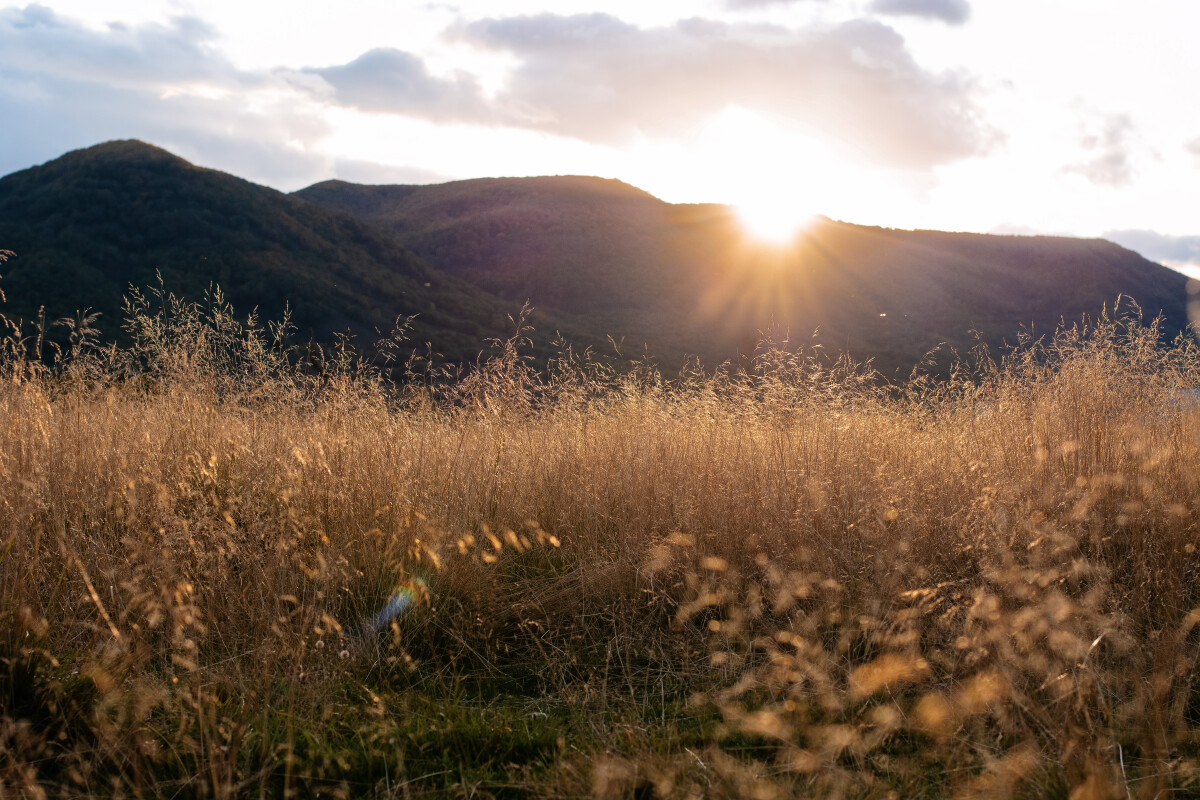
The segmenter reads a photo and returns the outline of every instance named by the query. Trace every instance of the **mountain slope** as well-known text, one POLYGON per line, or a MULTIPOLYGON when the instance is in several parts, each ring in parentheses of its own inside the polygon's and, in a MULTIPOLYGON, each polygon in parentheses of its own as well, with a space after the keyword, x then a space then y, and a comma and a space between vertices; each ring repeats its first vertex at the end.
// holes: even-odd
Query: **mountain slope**
POLYGON ((513 306, 431 268, 388 235, 348 214, 322 208, 217 171, 199 168, 169 153, 137 141, 120 141, 72 152, 52 162, 0 179, 0 242, 18 254, 7 264, 2 286, 9 298, 5 313, 30 317, 42 303, 51 319, 87 306, 103 311, 102 328, 110 336, 117 331, 122 297, 129 287, 151 284, 160 270, 167 289, 196 299, 215 281, 241 313, 258 307, 265 318, 277 318, 288 304, 303 336, 327 339, 332 332, 349 329, 369 339, 376 328, 388 331, 396 317, 418 314, 413 335, 418 342, 428 341, 451 358, 470 359, 486 338, 504 335, 513 306))
POLYGON ((516 179, 478 179, 426 186, 363 186, 337 181, 324 182, 297 192, 296 196, 321 206, 346 211, 386 228, 416 252, 448 272, 505 297, 525 299, 536 295, 537 302, 572 313, 657 306, 671 253, 661 250, 663 233, 671 228, 671 207, 651 195, 619 181, 587 177, 569 176, 516 179))
POLYGON ((1096 314, 1122 294, 1136 299, 1150 316, 1162 311, 1172 333, 1186 326, 1186 278, 1107 241, 1049 237, 1021 237, 880 229, 818 219, 784 248, 749 240, 730 208, 717 205, 669 205, 622 183, 592 178, 558 177, 472 180, 432 186, 363 186, 333 181, 303 189, 296 195, 324 207, 347 211, 386 228, 431 264, 510 300, 529 300, 542 309, 576 315, 588 325, 669 360, 691 352, 711 361, 732 358, 765 329, 805 339, 817 328, 824 347, 873 358, 886 373, 905 372, 942 341, 962 349, 974 344, 976 330, 992 345, 1014 340, 1022 329, 1050 332, 1062 321, 1096 314))

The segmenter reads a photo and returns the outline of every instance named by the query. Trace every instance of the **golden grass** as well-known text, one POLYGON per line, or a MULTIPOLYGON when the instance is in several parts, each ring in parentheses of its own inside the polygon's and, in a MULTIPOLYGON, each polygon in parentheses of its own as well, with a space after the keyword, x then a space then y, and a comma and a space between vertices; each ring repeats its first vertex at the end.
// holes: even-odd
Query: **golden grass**
POLYGON ((1200 386, 1200 354, 1187 340, 1160 347, 1155 327, 1109 318, 942 381, 883 388, 861 370, 768 350, 749 374, 693 373, 668 381, 645 367, 620 376, 566 359, 546 377, 529 369, 513 341, 461 380, 392 385, 345 353, 300 370, 259 332, 236 321, 219 300, 207 307, 133 305, 134 348, 102 350, 81 333, 55 369, 28 358, 32 342, 8 339, 0 396, 0 786, 5 794, 193 796, 371 795, 824 796, 1155 796, 1200 791, 1200 695, 1195 681, 1200 617, 1200 413, 1182 391, 1200 386), (462 732, 478 712, 488 725, 523 723, 533 751, 493 765, 462 732), (378 633, 365 624, 405 584, 417 601, 378 633), (413 744, 433 730, 440 753, 413 744))

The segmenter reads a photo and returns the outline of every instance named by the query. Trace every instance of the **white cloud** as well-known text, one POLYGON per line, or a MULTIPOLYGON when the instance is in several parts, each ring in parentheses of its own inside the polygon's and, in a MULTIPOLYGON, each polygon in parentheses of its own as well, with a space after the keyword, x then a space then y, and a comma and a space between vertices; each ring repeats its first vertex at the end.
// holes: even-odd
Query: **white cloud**
MULTIPOLYGON (((241 105, 184 94, 164 98, 157 92, 39 76, 23 79, 32 80, 53 99, 41 100, 0 92, 0 118, 5 120, 5 145, 0 154, 0 174, 56 157, 64 152, 112 139, 137 138, 157 144, 189 159, 235 173, 256 181, 283 184, 319 177, 327 167, 324 158, 306 152, 303 147, 285 145, 287 141, 312 142, 324 135, 325 125, 319 116, 298 112, 292 103, 282 102, 253 110, 241 105)), ((14 74, 0 68, 0 87, 14 74)))
POLYGON ((1123 187, 1132 184, 1135 173, 1132 152, 1135 142, 1136 129, 1130 114, 1110 114, 1104 116, 1080 137, 1080 144, 1088 156, 1083 160, 1066 166, 1063 171, 1081 175, 1097 186, 1110 187, 1123 187))
POLYGON ((4 145, 0 150, 0 174, 53 158, 67 151, 113 139, 140 138, 171 150, 187 158, 250 178, 279 185, 319 178, 331 168, 327 157, 309 152, 329 131, 319 105, 278 76, 236 70, 212 45, 216 33, 196 18, 176 18, 168 24, 149 23, 138 26, 111 24, 101 29, 92 29, 35 4, 22 9, 0 9, 0 117, 3 121, 4 145))
POLYGON ((875 13, 890 15, 918 17, 937 20, 952 25, 961 25, 969 19, 971 10, 966 0, 875 0, 868 8, 875 13))
POLYGON ((755 8, 777 5, 787 5, 799 2, 825 2, 825 0, 726 0, 725 6, 732 9, 755 8))
POLYGON ((1195 157, 1197 166, 1200 166, 1200 137, 1192 140, 1185 145, 1185 150, 1195 157))
POLYGON ((479 83, 472 75, 461 72, 450 78, 435 77, 421 59, 409 53, 389 48, 380 48, 369 51, 346 65, 303 71, 323 78, 333 89, 333 99, 343 105, 366 111, 386 111, 450 122, 483 120, 491 116, 479 83))
POLYGON ((11 68, 68 79, 102 82, 111 86, 157 86, 188 81, 210 81, 232 85, 241 85, 254 82, 252 76, 238 73, 213 46, 217 34, 209 25, 195 17, 175 17, 167 24, 150 23, 138 26, 110 23, 104 31, 93 30, 72 19, 61 17, 45 6, 30 5, 22 9, 12 8, 0 10, 0 63, 11 68))
POLYGON ((290 185, 333 167, 331 157, 310 155, 331 129, 325 115, 330 105, 446 123, 530 130, 613 147, 648 138, 685 143, 710 120, 732 106, 755 111, 785 129, 826 140, 868 163, 918 170, 986 152, 996 135, 983 121, 973 82, 962 73, 934 73, 919 67, 894 29, 866 20, 801 29, 693 18, 658 27, 640 28, 606 14, 488 18, 461 23, 446 35, 455 47, 502 55, 514 63, 508 80, 496 91, 485 92, 478 77, 464 71, 433 71, 423 57, 395 48, 377 47, 344 64, 303 69, 240 70, 218 49, 219 33, 197 17, 174 17, 165 22, 90 27, 40 6, 0 10, 0 104, 7 112, 9 142, 0 158, 0 171, 109 138, 142 138, 258 180, 290 185))
MULTIPOLYGON (((485 19, 460 25, 450 33, 456 41, 511 54, 519 60, 507 85, 494 98, 492 120, 594 142, 623 143, 644 136, 686 139, 700 124, 731 105, 756 111, 791 129, 835 141, 878 164, 919 169, 983 153, 994 143, 997 134, 983 122, 973 81, 962 73, 933 73, 919 67, 896 32, 881 23, 862 20, 798 30, 762 24, 732 24, 693 18, 658 28, 640 28, 600 13, 569 16, 550 15, 485 19)), ((399 98, 396 111, 412 113, 408 97, 399 98)))
POLYGON ((333 165, 333 171, 338 179, 354 183, 367 184, 399 184, 403 185, 444 183, 454 178, 438 172, 417 167, 388 165, 367 161, 351 159, 337 159, 333 165))

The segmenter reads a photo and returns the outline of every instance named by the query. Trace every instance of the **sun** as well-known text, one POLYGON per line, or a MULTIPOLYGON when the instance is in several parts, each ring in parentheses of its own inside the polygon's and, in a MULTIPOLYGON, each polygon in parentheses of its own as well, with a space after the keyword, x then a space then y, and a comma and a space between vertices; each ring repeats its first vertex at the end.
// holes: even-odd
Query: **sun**
POLYGON ((780 245, 787 244, 811 224, 815 215, 804 210, 786 197, 762 197, 734 205, 735 211, 745 231, 753 238, 768 243, 780 245))
POLYGON ((700 142, 705 177, 716 194, 735 211, 749 237, 762 243, 787 244, 812 221, 818 197, 837 181, 829 174, 830 154, 822 143, 794 130, 788 130, 757 112, 731 105, 715 116, 704 127, 700 142))

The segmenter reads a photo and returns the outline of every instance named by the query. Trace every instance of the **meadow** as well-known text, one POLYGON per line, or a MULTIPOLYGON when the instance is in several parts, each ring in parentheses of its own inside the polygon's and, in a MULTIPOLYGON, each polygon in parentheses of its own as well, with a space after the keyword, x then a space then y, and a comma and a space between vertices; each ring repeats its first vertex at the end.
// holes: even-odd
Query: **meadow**
POLYGON ((0 797, 974 797, 1149 798, 1200 794, 1200 413, 1187 390, 1200 388, 1200 352, 1192 339, 1160 342, 1156 326, 1125 307, 1001 353, 963 353, 949 372, 888 385, 865 366, 765 344, 750 364, 665 375, 646 362, 619 369, 566 349, 542 369, 525 358, 521 326, 471 368, 451 374, 407 353, 398 336, 368 363, 350 347, 289 349, 283 327, 236 316, 218 294, 192 305, 160 291, 130 297, 123 346, 101 345, 86 315, 41 329, 9 324, 0 365, 0 797))

